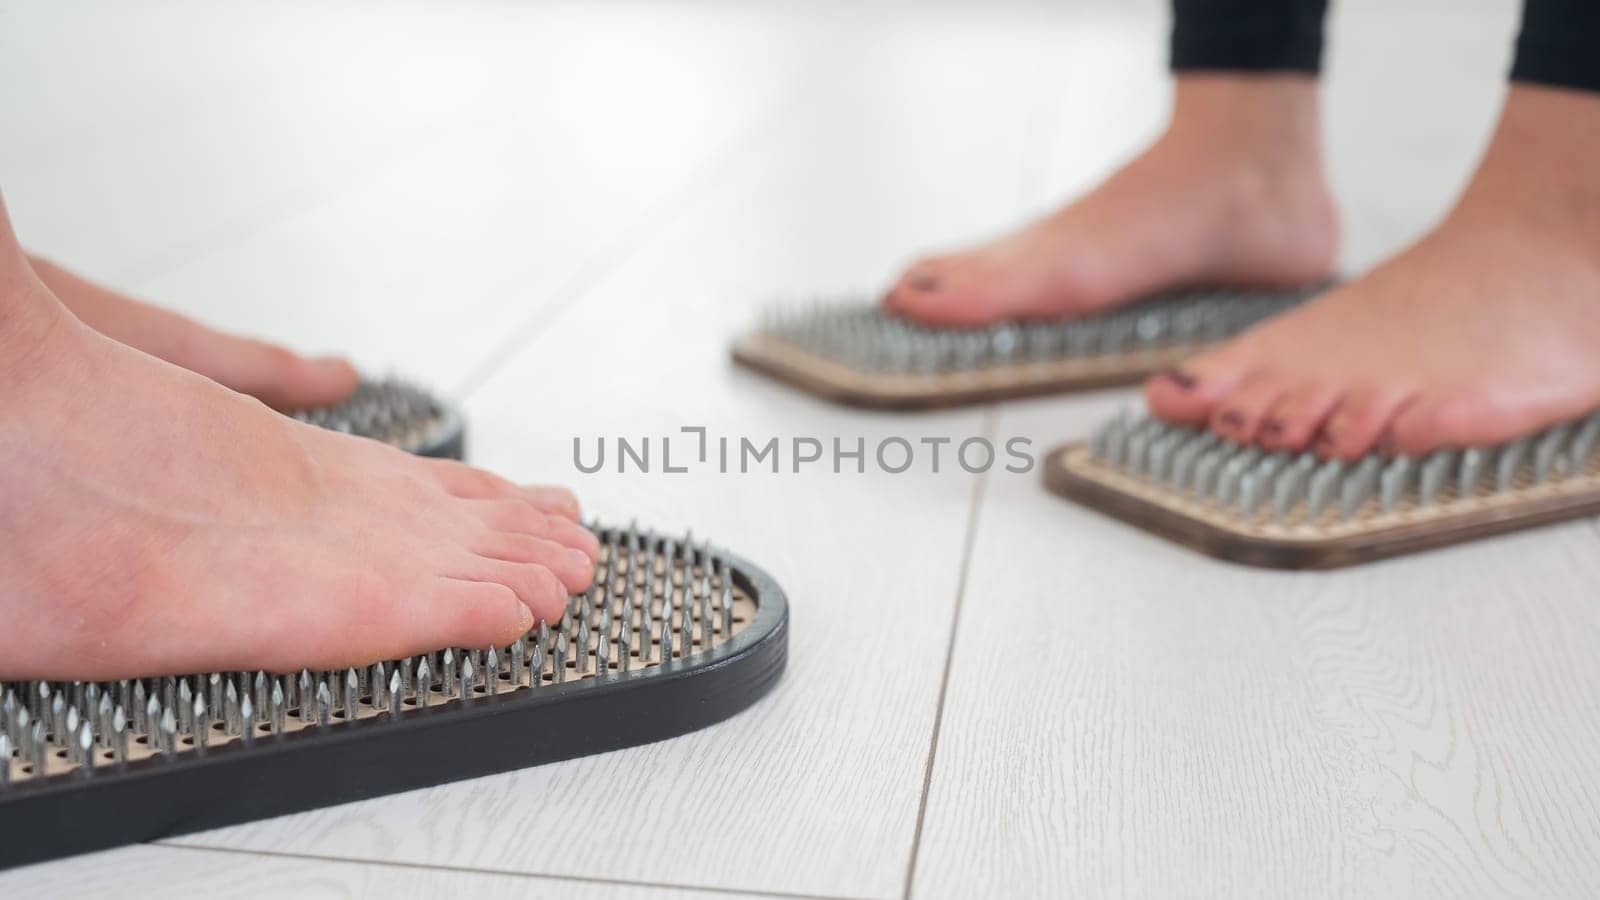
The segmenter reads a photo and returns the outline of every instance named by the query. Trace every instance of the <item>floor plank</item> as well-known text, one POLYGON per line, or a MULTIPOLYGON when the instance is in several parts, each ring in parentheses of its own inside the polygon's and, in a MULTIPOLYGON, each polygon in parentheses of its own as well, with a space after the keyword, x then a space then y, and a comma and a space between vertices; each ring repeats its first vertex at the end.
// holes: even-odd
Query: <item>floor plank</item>
POLYGON ((0 873, 0 895, 22 897, 131 896, 265 898, 298 897, 337 900, 471 896, 477 898, 520 898, 532 895, 553 900, 610 900, 752 898, 758 895, 700 891, 663 885, 635 885, 602 881, 590 882, 413 866, 384 865, 309 857, 273 856, 195 848, 142 845, 0 873))
MULTIPOLYGON (((1204 559, 1049 496, 1031 479, 990 478, 968 579, 914 883, 916 897, 1122 895, 1157 896, 1582 896, 1596 891, 1600 781, 1582 761, 1597 747, 1600 665, 1582 649, 1600 637, 1600 616, 1588 601, 1600 588, 1596 526, 1580 522, 1354 570, 1322 574, 1265 573, 1204 559)), ((1353 272, 1398 249, 1441 213, 1489 132, 1515 14, 1514 3, 1479 4, 1455 17, 1431 8, 1350 3, 1335 12, 1328 93, 1331 170, 1353 239, 1345 251, 1353 272)), ((1033 437, 1041 447, 1077 438, 1137 394, 1122 392, 1008 405, 997 431, 1033 437)), ((1061 154, 1047 181, 1061 194, 1093 181, 1103 160, 1061 154)))
POLYGON ((1015 217, 1018 161, 1035 127, 1031 83, 1050 46, 1023 34, 961 18, 894 30, 817 81, 778 131, 594 291, 575 303, 469 399, 479 461, 515 476, 573 481, 595 514, 707 535, 770 568, 793 598, 791 669, 773 697, 728 723, 668 743, 194 837, 195 841, 251 849, 331 848, 360 859, 450 860, 462 865, 784 892, 894 897, 903 887, 974 480, 946 458, 939 474, 920 467, 901 475, 822 472, 573 475, 573 437, 667 435, 684 426, 705 425, 713 436, 860 438, 871 448, 886 436, 963 438, 982 433, 982 414, 972 411, 913 417, 868 414, 830 407, 729 367, 726 340, 772 294, 868 288, 883 281, 898 260, 920 247, 957 240, 1015 217), (395 826, 417 820, 433 823, 423 831, 395 826))
MULTIPOLYGON (((731 722, 663 744, 255 824, 0 875, 0 895, 28 896, 114 890, 346 896, 528 893, 580 897, 656 896, 663 883, 728 894, 899 897, 914 859, 915 895, 1591 895, 1597 893, 1597 615, 1586 601, 1600 581, 1595 523, 1577 523, 1327 576, 1260 573, 1203 560, 1043 494, 1034 476, 941 474, 576 474, 572 439, 663 436, 695 424, 734 438, 1030 437, 1036 449, 1084 434, 1125 392, 910 418, 831 409, 726 366, 725 343, 764 299, 877 289, 910 255, 992 234, 1089 186, 1158 127, 1166 106, 1162 2, 943 4, 365 3, 238 8, 178 0, 155 7, 17 1, 0 12, 0 84, 0 117, 21 127, 0 146, 0 184, 30 245, 216 323, 314 349, 347 349, 368 369, 406 371, 467 401, 478 461, 518 478, 575 482, 595 514, 709 535, 770 568, 795 603, 791 671, 772 698, 731 722), (947 682, 944 657, 964 590, 947 682)), ((1353 0, 1335 5, 1327 95, 1329 169, 1347 224, 1345 271, 1357 272, 1419 234, 1446 206, 1489 132, 1514 28, 1516 0, 1353 0)))
MULTIPOLYGON (((1029 479, 992 478, 971 566, 915 884, 917 897, 1102 895, 1179 896, 1580 896, 1600 885, 1600 779, 1586 763, 1600 740, 1600 663, 1585 649, 1600 638, 1600 614, 1589 601, 1600 588, 1595 524, 1581 522, 1326 575, 1271 573, 1210 561, 1045 494, 1029 479)), ((1076 437, 1124 398, 1103 396, 1068 406, 1040 402, 1006 411, 998 430, 1036 436, 1044 443, 1076 437)))

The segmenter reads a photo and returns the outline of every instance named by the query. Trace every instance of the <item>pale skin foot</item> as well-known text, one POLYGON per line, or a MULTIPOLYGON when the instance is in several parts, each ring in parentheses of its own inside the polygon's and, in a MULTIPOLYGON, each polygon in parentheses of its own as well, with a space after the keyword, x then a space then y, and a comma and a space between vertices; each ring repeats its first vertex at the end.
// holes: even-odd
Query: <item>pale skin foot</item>
POLYGON ((38 256, 30 256, 29 263, 49 291, 86 324, 108 337, 210 378, 230 388, 253 396, 278 409, 311 408, 334 405, 355 391, 359 376, 349 362, 335 357, 306 358, 279 346, 216 331, 191 319, 122 294, 88 280, 38 256))
POLYGON ((909 267, 883 300, 890 311, 931 324, 964 328, 1002 320, 1070 317, 1095 313, 1170 289, 1212 286, 1265 289, 1300 287, 1330 278, 1338 248, 1336 212, 1324 179, 1318 138, 1316 82, 1305 75, 1196 75, 1178 78, 1172 119, 1160 139, 1089 194, 1022 230, 972 250, 924 259, 909 267))
POLYGON ((1147 384, 1146 397, 1154 414, 1172 421, 1207 425, 1225 438, 1274 450, 1314 449, 1324 457, 1351 459, 1373 450, 1416 457, 1438 449, 1501 443, 1600 408, 1600 168, 1594 161, 1600 142, 1600 95, 1538 87, 1513 86, 1488 153, 1456 208, 1435 231, 1367 276, 1255 329, 1147 384))
POLYGON ((538 621, 558 619, 569 594, 588 587, 599 548, 595 538, 576 523, 576 501, 560 489, 525 490, 460 463, 419 459, 373 441, 327 432, 283 417, 251 398, 105 337, 67 313, 28 266, 0 209, 0 544, 0 679, 108 679, 213 670, 340 668, 452 646, 482 647, 510 643, 538 621))

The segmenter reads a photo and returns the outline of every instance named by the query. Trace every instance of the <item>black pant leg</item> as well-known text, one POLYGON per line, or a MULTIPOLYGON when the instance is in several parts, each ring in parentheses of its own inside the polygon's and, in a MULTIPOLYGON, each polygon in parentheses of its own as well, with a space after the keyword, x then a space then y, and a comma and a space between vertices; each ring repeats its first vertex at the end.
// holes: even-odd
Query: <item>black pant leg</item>
POLYGON ((1522 29, 1517 44, 1511 78, 1515 81, 1600 92, 1600 0, 1525 0, 1522 29))
MULTIPOLYGON (((1174 25, 1170 50, 1171 67, 1174 71, 1219 70, 1319 72, 1323 45, 1323 23, 1328 0, 1174 0, 1174 25)), ((1569 0, 1596 3, 1600 0, 1569 0)))

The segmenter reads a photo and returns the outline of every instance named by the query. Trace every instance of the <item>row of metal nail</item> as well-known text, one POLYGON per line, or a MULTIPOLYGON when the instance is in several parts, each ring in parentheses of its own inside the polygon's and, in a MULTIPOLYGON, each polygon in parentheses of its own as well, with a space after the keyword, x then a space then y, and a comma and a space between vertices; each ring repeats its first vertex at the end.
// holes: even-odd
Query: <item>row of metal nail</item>
POLYGON ((1377 512, 1390 513, 1408 502, 1420 507, 1547 482, 1586 472, 1600 446, 1600 413, 1550 428, 1539 434, 1498 446, 1438 451, 1420 459, 1372 454, 1357 461, 1322 460, 1312 453, 1269 452, 1235 444, 1207 431, 1172 425, 1124 412, 1097 430, 1090 443, 1093 461, 1245 522, 1262 517, 1281 523, 1317 522, 1327 515, 1345 522, 1372 505, 1377 512))
POLYGON ((1316 291, 1307 289, 1276 294, 1241 295, 1217 291, 1178 293, 1098 316, 1050 322, 1005 323, 978 329, 932 328, 892 315, 873 304, 819 302, 803 306, 768 310, 760 326, 760 332, 796 347, 861 370, 892 374, 927 374, 966 371, 997 366, 1044 362, 1210 342, 1223 339, 1305 300, 1316 291))
POLYGON ((426 391, 400 380, 389 378, 380 380, 363 380, 349 398, 335 406, 294 412, 294 417, 302 421, 328 429, 372 438, 391 443, 401 442, 412 436, 415 431, 429 427, 438 420, 442 413, 437 401, 426 391))
POLYGON ((99 766, 122 766, 136 756, 202 755, 210 748, 236 740, 246 745, 307 727, 326 729, 361 717, 395 717, 439 703, 473 703, 478 697, 628 671, 714 649, 733 637, 744 619, 736 613, 732 574, 727 560, 708 545, 660 538, 633 530, 602 532, 603 550, 592 589, 570 599, 559 622, 544 624, 509 646, 467 650, 455 648, 338 671, 303 671, 293 676, 260 672, 228 672, 107 682, 0 682, 0 787, 64 768, 90 778, 99 766))

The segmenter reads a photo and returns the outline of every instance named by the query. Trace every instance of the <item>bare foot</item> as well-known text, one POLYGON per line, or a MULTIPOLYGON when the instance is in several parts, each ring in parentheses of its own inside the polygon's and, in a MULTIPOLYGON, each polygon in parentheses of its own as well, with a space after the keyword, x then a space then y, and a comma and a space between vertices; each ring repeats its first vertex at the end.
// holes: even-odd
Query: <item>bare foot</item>
POLYGON ((1600 407, 1600 168, 1593 161, 1600 142, 1600 96, 1519 85, 1511 90, 1494 142, 1458 206, 1431 235, 1358 281, 1316 300, 1146 384, 1147 401, 1157 415, 1176 422, 1205 423, 1224 437, 1273 449, 1300 450, 1310 446, 1326 457, 1353 458, 1375 449, 1414 456, 1437 449, 1501 443, 1600 407))
POLYGON ((324 431, 273 413, 258 401, 109 339, 67 314, 29 269, 0 210, 0 543, 0 679, 104 679, 209 670, 337 668, 453 646, 486 646, 511 642, 538 620, 559 617, 569 594, 587 588, 599 547, 594 537, 566 516, 577 514, 572 496, 557 490, 526 491, 463 464, 415 458, 372 441, 324 431))
POLYGON ((1247 76, 1193 75, 1178 79, 1174 115, 1163 137, 1090 194, 1025 229, 974 250, 922 260, 908 268, 883 301, 891 311, 933 324, 960 327, 1011 319, 1042 318, 1089 314, 1169 289, 1215 286, 1270 289, 1296 287, 1325 280, 1332 275, 1337 249, 1337 216, 1322 174, 1315 81, 1299 75, 1247 76))
POLYGON ((89 281, 40 257, 29 257, 33 268, 50 292, 86 324, 105 335, 157 357, 206 376, 230 388, 251 395, 278 409, 311 408, 333 405, 349 396, 357 386, 358 374, 346 360, 335 358, 308 359, 279 346, 218 332, 191 319, 135 299, 89 281))

